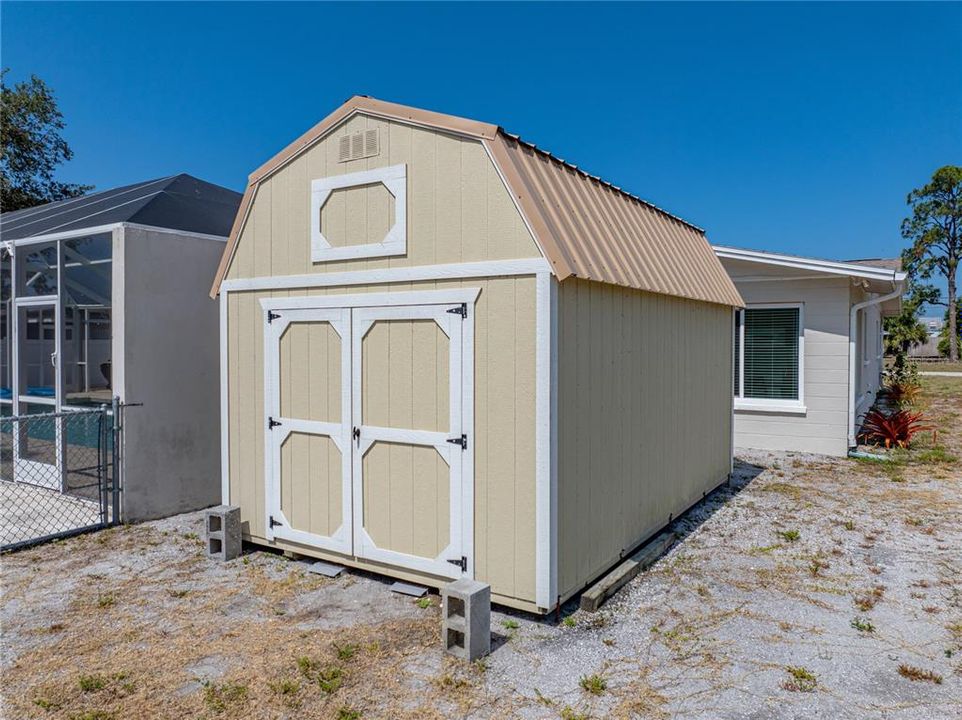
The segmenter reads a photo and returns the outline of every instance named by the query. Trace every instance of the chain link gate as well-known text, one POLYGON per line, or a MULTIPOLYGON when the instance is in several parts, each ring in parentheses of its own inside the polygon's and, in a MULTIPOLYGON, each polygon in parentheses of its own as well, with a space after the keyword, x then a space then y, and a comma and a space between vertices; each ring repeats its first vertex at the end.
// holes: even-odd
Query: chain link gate
POLYGON ((120 455, 123 407, 115 400, 112 406, 103 405, 98 408, 16 416, 7 415, 0 418, 0 552, 13 550, 56 539, 117 524, 120 518, 120 455))

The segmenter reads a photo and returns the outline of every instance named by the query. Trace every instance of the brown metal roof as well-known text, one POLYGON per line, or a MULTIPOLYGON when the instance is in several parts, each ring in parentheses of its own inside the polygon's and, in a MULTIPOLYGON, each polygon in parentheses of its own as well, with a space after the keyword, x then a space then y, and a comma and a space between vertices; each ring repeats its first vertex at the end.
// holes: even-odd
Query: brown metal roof
POLYGON ((319 140, 325 133, 356 112, 387 118, 477 138, 486 146, 508 185, 552 270, 559 280, 572 276, 657 293, 741 307, 744 302, 704 236, 704 231, 637 197, 552 156, 493 125, 363 97, 355 96, 253 173, 243 199, 211 292, 216 295, 227 269, 257 184, 319 140))

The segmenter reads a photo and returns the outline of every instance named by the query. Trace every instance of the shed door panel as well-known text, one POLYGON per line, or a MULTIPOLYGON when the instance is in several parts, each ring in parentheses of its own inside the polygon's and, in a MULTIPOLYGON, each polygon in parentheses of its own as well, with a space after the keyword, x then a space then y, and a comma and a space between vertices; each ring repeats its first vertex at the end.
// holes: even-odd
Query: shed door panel
POLYGON ((353 403, 355 432, 354 463, 354 515, 355 553, 361 557, 447 577, 462 577, 461 567, 453 562, 461 559, 462 452, 462 316, 448 312, 449 306, 407 306, 386 308, 359 308, 353 312, 353 403))
POLYGON ((350 360, 350 313, 344 309, 297 309, 271 313, 266 336, 269 377, 268 412, 273 484, 270 495, 268 523, 275 536, 344 553, 351 553, 350 360))

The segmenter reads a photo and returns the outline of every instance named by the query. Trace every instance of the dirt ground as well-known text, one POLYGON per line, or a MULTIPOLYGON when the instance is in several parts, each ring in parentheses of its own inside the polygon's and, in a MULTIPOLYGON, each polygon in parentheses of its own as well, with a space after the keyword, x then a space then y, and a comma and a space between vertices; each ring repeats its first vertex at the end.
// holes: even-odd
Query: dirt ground
POLYGON ((97 720, 128 718, 538 718, 834 718, 934 719, 962 717, 962 460, 962 379, 932 377, 922 403, 940 431, 891 463, 741 451, 733 483, 710 496, 674 525, 682 540, 649 571, 633 580, 596 614, 565 608, 561 621, 495 611, 493 653, 481 663, 463 664, 440 652, 438 598, 422 603, 391 593, 384 579, 353 572, 331 580, 306 572, 303 563, 256 551, 226 565, 208 561, 202 554, 200 513, 100 532, 2 557, 1 717, 97 720))

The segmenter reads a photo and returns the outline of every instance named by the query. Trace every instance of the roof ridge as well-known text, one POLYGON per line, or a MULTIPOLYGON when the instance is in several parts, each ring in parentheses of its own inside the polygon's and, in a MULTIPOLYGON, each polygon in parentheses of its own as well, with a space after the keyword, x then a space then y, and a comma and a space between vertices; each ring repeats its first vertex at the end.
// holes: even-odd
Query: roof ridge
POLYGON ((56 200, 22 209, 0 213, 0 217, 9 222, 19 220, 40 211, 47 210, 54 206, 62 206, 81 201, 89 201, 107 193, 116 193, 150 185, 167 180, 172 180, 178 176, 171 175, 117 187, 104 189, 73 197, 56 200))
POLYGON ((611 189, 619 194, 653 209, 665 216, 699 232, 705 234, 705 229, 670 212, 650 201, 644 199, 619 187, 599 176, 591 174, 577 166, 530 142, 525 140, 516 134, 507 132, 504 128, 498 126, 499 131, 507 137, 551 160, 578 173, 588 179, 611 189))

